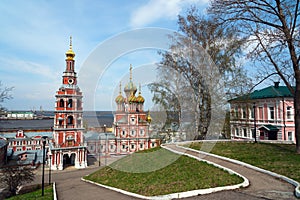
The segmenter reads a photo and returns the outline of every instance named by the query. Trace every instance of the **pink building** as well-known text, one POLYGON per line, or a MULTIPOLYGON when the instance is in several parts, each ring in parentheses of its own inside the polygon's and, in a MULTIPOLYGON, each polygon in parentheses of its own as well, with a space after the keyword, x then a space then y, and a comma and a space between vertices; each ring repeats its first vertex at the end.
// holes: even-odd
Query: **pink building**
POLYGON ((292 95, 286 86, 279 86, 279 82, 275 82, 274 86, 270 86, 260 90, 256 90, 248 95, 229 100, 231 109, 230 117, 231 137, 233 139, 249 139, 254 140, 256 135, 256 140, 270 140, 291 141, 295 142, 294 108, 294 100, 292 95))

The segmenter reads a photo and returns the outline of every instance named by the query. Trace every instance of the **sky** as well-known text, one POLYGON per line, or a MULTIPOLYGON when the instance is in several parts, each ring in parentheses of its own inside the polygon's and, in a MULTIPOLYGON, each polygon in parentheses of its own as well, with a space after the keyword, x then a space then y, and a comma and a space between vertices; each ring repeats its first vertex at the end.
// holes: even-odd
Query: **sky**
POLYGON ((137 1, 127 0, 94 1, 90 0, 67 0, 63 1, 55 0, 51 1, 43 0, 38 1, 32 0, 23 1, 19 0, 3 0, 0 5, 0 80, 3 86, 14 87, 12 93, 13 99, 4 102, 3 106, 10 110, 54 110, 55 93, 61 85, 62 75, 65 68, 65 53, 69 48, 69 37, 72 36, 73 49, 76 55, 75 60, 75 69, 78 74, 78 83, 84 95, 84 110, 114 110, 114 99, 118 93, 120 81, 123 88, 129 79, 129 65, 133 65, 133 80, 137 86, 141 85, 142 95, 146 98, 145 107, 152 107, 151 95, 146 86, 155 80, 155 63, 160 62, 160 57, 157 53, 158 50, 167 50, 169 43, 166 35, 178 30, 177 23, 177 14, 183 14, 190 6, 195 5, 204 12, 209 0, 141 0, 137 1))

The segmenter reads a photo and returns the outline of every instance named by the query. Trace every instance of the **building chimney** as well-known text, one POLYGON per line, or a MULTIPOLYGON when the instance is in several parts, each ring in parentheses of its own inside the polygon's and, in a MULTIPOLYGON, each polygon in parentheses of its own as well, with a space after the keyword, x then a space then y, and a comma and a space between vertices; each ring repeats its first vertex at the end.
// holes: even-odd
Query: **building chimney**
POLYGON ((276 82, 274 82, 274 86, 275 88, 279 88, 279 83, 281 82, 278 81, 276 82))

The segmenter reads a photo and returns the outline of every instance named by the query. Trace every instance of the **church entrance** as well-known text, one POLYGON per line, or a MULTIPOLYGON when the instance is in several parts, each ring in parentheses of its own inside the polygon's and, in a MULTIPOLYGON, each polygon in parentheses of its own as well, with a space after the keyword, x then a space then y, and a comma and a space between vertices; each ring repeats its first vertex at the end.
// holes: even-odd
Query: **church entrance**
POLYGON ((75 164, 75 155, 76 157, 75 153, 70 153, 72 154, 64 154, 63 159, 63 167, 66 168, 70 166, 74 166, 75 164))

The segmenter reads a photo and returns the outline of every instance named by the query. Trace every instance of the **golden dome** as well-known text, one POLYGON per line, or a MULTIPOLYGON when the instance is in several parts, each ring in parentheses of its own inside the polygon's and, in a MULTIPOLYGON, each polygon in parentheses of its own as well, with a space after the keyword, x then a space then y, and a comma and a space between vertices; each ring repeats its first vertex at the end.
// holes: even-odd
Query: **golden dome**
POLYGON ((75 54, 73 50, 72 49, 72 37, 70 37, 70 45, 69 50, 65 53, 67 58, 65 59, 69 60, 73 60, 75 56, 75 54))
POLYGON ((121 94, 117 96, 115 100, 116 103, 122 103, 126 100, 124 98, 121 94))
POLYGON ((136 103, 137 101, 137 99, 133 93, 132 93, 128 100, 129 103, 136 103))
POLYGON ((145 101, 145 99, 139 94, 137 98, 136 99, 137 102, 140 103, 144 103, 145 101))
POLYGON ((118 103, 122 103, 126 100, 125 99, 122 95, 121 88, 121 83, 120 81, 119 88, 119 95, 116 97, 115 102, 118 103))
POLYGON ((139 94, 136 99, 137 103, 144 103, 145 101, 145 100, 141 94, 141 85, 139 85, 139 94))
POLYGON ((146 121, 149 123, 151 123, 152 119, 150 115, 150 112, 148 110, 148 116, 147 114, 146 121))

